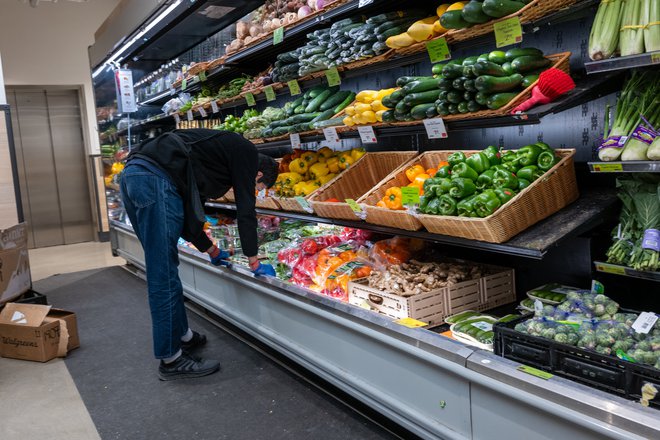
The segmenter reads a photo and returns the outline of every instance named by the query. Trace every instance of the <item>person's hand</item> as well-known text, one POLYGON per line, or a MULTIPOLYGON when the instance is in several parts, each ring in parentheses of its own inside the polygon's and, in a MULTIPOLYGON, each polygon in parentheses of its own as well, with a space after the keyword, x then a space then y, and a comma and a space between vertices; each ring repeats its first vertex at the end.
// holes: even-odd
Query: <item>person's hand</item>
POLYGON ((209 254, 211 263, 216 266, 221 266, 228 267, 232 266, 228 259, 230 256, 229 252, 221 250, 214 245, 206 252, 209 254))
POLYGON ((272 265, 259 263, 256 269, 252 270, 253 273, 257 276, 268 276, 275 277, 276 275, 275 271, 272 265))

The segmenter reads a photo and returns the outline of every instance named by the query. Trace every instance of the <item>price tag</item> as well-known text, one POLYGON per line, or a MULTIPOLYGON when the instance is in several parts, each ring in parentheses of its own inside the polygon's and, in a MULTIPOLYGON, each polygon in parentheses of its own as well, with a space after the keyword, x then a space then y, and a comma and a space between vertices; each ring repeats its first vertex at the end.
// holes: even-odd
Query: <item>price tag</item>
POLYGON ((540 314, 543 312, 543 304, 540 300, 536 299, 534 301, 534 307, 535 313, 540 314))
POLYGON ((377 143, 377 139, 373 128, 374 127, 366 125, 368 126, 358 126, 358 129, 362 143, 377 143))
POLYGON ((198 109, 198 111, 200 115, 202 118, 206 118, 207 117, 207 113, 203 107, 204 106, 200 106, 198 109))
POLYGON ((170 96, 175 94, 176 93, 176 89, 172 87, 171 87, 169 91, 170 96))
POLYGON ((266 101, 269 102, 274 101, 276 98, 275 92, 272 86, 269 85, 264 88, 265 95, 266 97, 266 101))
POLYGON ((424 119, 423 121, 427 134, 427 138, 432 139, 447 138, 447 133, 444 122, 442 118, 433 118, 429 119, 424 119))
POLYGON ((341 79, 338 71, 336 67, 333 67, 325 71, 325 75, 327 79, 328 84, 330 87, 335 86, 337 86, 341 84, 341 79))
POLYGON ((284 38, 284 29, 283 27, 279 27, 274 30, 273 35, 273 45, 276 45, 282 43, 284 38))
POLYGON ((522 365, 517 368, 517 370, 534 376, 542 379, 547 380, 553 377, 554 376, 550 373, 531 367, 524 365, 522 365))
POLYGON ((173 114, 175 121, 175 122, 177 125, 180 124, 180 117, 178 113, 174 113, 174 116, 173 114))
POLYGON ((496 42, 496 47, 499 48, 522 42, 522 29, 519 18, 518 16, 494 23, 494 30, 496 42))
POLYGON ((623 171, 623 167, 621 163, 601 163, 597 164, 593 164, 593 170, 596 172, 621 172, 623 171))
POLYGON ((301 141, 300 136, 298 133, 294 133, 290 135, 290 139, 292 147, 292 148, 297 149, 299 149, 301 146, 301 141))
POLYGON ((335 127, 324 127, 323 131, 326 141, 331 142, 338 143, 341 141, 340 140, 335 127))
POLYGON ((651 64, 655 64, 660 63, 660 52, 655 53, 651 54, 651 64))
POLYGON ((451 55, 445 38, 443 37, 431 41, 426 44, 426 47, 430 57, 431 62, 434 63, 445 61, 451 59, 451 55))
POLYGON ((407 317, 394 321, 394 322, 409 328, 417 328, 424 327, 428 325, 428 323, 422 322, 409 317, 407 317))
POLYGON ((418 187, 409 187, 401 187, 402 195, 402 204, 408 206, 419 204, 420 200, 419 189, 418 187))
POLYGON ((295 80, 288 81, 287 84, 290 91, 291 96, 295 96, 301 94, 301 90, 298 81, 294 79, 295 80))
POLYGON ((353 199, 345 199, 345 202, 348 204, 352 211, 356 213, 357 214, 364 212, 363 211, 359 204, 353 199))
POLYGON ((304 197, 300 196, 296 196, 295 199, 300 205, 302 209, 309 213, 311 213, 314 211, 309 203, 304 197))
POLYGON ((192 121, 194 119, 193 117, 193 113, 191 109, 186 112, 187 118, 188 121, 192 121))
POLYGON ((642 312, 632 325, 633 330, 638 333, 648 334, 654 326, 659 317, 656 314, 651 312, 642 312))
POLYGON ((200 80, 202 82, 206 81, 207 79, 206 71, 203 71, 198 74, 199 81, 200 80))
POLYGON ((249 92, 245 94, 245 99, 247 103, 248 106, 254 106, 256 105, 256 101, 253 94, 249 92))
POLYGON ((266 190, 264 189, 260 190, 259 190, 256 196, 257 199, 260 200, 264 200, 266 197, 266 190))
POLYGON ((211 108, 213 113, 218 113, 219 111, 219 109, 216 101, 214 100, 215 101, 211 101, 211 108))
POLYGON ((184 78, 182 81, 181 86, 181 90, 184 91, 187 87, 187 78, 184 78))

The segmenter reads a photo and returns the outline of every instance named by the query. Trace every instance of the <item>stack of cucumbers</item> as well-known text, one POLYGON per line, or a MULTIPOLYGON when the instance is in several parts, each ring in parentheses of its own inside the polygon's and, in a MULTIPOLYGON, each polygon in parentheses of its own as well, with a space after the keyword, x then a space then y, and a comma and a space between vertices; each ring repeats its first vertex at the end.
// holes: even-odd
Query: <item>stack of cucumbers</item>
POLYGON ((462 59, 452 60, 445 64, 435 64, 431 70, 437 75, 439 92, 435 110, 440 116, 463 113, 475 112, 485 109, 496 110, 506 105, 523 90, 535 82, 542 71, 546 69, 551 65, 551 61, 544 57, 542 50, 534 48, 514 48, 505 52, 497 50, 477 56, 473 56, 462 59))
POLYGON ((324 84, 310 89, 296 99, 285 104, 286 118, 272 122, 262 131, 261 136, 265 138, 278 136, 290 133, 302 132, 331 125, 341 125, 341 118, 331 120, 332 116, 338 113, 354 101, 355 92, 339 90, 339 86, 329 87, 324 84))

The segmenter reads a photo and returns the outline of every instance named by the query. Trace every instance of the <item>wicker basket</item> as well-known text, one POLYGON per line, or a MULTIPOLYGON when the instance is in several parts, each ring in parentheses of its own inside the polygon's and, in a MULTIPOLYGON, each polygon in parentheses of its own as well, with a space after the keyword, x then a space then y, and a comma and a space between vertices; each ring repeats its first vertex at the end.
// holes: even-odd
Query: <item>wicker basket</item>
MULTIPOLYGON (((442 216, 418 214, 417 218, 429 232, 495 243, 501 243, 511 238, 532 225, 563 208, 578 198, 578 193, 573 158, 575 149, 559 149, 555 150, 561 157, 560 162, 538 179, 491 215, 485 218, 471 218, 452 216, 442 216)), ((452 151, 436 151, 423 153, 420 157, 423 164, 429 162, 436 163, 441 160, 445 160, 452 151)), ((469 152, 464 152, 469 156, 469 152)))
MULTIPOLYGON (((276 210, 280 210, 280 207, 274 197, 266 197, 262 199, 256 198, 255 206, 259 208, 276 210)), ((227 202, 232 203, 236 203, 235 194, 233 188, 228 190, 228 192, 222 198, 227 202)))
POLYGON ((319 189, 309 198, 309 202, 318 216, 328 218, 351 220, 355 220, 356 216, 347 203, 342 201, 346 199, 357 200, 366 193, 391 172, 417 155, 415 151, 407 152, 389 152, 367 153, 363 159, 338 176, 331 184, 319 189), (329 198, 335 198, 343 202, 323 202, 329 198))
POLYGON ((233 189, 234 188, 230 188, 224 196, 224 197, 227 201, 231 203, 235 203, 235 195, 233 189))
POLYGON ((207 70, 212 70, 224 64, 226 57, 224 54, 223 56, 215 59, 209 62, 208 61, 207 70))
POLYGON ((193 76, 197 75, 203 71, 207 70, 209 62, 199 62, 197 63, 196 63, 188 69, 187 74, 187 75, 192 77, 193 76))

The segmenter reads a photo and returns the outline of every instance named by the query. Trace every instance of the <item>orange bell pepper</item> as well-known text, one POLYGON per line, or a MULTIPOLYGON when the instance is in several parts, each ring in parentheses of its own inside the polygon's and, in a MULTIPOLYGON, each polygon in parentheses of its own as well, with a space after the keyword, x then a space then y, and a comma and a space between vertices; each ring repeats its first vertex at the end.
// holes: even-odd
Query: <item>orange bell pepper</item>
POLYGON ((383 208, 387 208, 387 206, 385 200, 385 196, 384 198, 377 202, 376 206, 379 207, 383 208))
POLYGON ((410 182, 413 182, 415 178, 417 175, 425 172, 425 170, 420 164, 416 164, 406 170, 405 172, 406 176, 410 182))
POLYGON ((406 246, 407 242, 395 239, 381 240, 373 245, 372 251, 378 259, 384 263, 391 264, 401 264, 409 260, 411 255, 410 252, 406 246))
POLYGON ((435 168, 430 168, 426 170, 426 174, 427 174, 432 177, 437 173, 437 169, 435 168))
POLYGON ((402 192, 400 187, 392 187, 387 190, 384 200, 387 208, 394 210, 403 210, 402 199, 402 192))
POLYGON ((449 162, 445 161, 440 161, 436 169, 439 170, 443 167, 445 166, 449 166, 449 162))
POLYGON ((430 178, 430 175, 425 173, 419 173, 421 174, 417 174, 411 184, 421 189, 422 188, 425 181, 429 178, 430 178))

